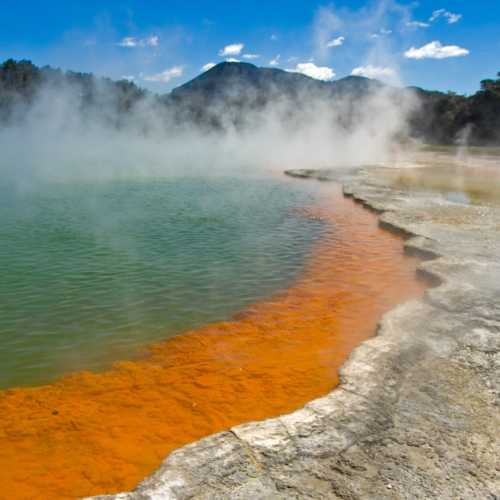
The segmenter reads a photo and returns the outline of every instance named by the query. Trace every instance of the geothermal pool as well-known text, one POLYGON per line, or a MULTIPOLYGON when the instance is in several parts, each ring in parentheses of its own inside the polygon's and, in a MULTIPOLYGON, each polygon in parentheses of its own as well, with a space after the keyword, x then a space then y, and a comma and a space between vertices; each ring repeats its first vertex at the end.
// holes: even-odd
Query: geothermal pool
POLYGON ((181 178, 47 185, 25 190, 0 190, 0 220, 2 277, 0 284, 0 388, 45 383, 65 373, 82 369, 102 369, 115 360, 130 357, 143 345, 213 321, 226 319, 246 306, 287 286, 297 274, 312 243, 321 233, 321 222, 305 218, 293 210, 314 202, 313 186, 270 179, 212 177, 203 179, 181 178))
POLYGON ((381 176, 389 180, 395 188, 412 191, 429 191, 443 196, 446 200, 463 204, 500 205, 500 168, 496 165, 485 165, 478 162, 475 166, 446 164, 437 166, 428 165, 415 168, 395 169, 397 168, 385 169, 380 171, 381 176))
MULTIPOLYGON (((376 333, 376 326, 383 314, 399 303, 421 295, 427 285, 416 279, 417 258, 404 255, 402 238, 378 227, 378 216, 343 196, 338 186, 298 180, 282 181, 259 181, 216 180, 215 185, 190 181, 176 186, 122 186, 125 196, 99 196, 95 211, 104 221, 97 234, 83 233, 94 245, 103 238, 105 251, 101 246, 91 255, 107 257, 99 270, 112 276, 124 268, 130 272, 100 286, 124 286, 134 299, 123 303, 134 311, 149 282, 134 281, 130 268, 141 272, 150 260, 154 265, 148 279, 161 281, 164 269, 183 269, 187 276, 177 277, 189 299, 178 298, 176 304, 186 304, 188 316, 193 313, 192 327, 172 337, 183 325, 170 327, 165 313, 164 338, 158 320, 143 322, 146 333, 139 333, 140 322, 129 328, 127 306, 113 316, 126 325, 113 334, 100 336, 92 314, 85 314, 93 342, 85 344, 82 329, 76 346, 91 345, 87 350, 74 346, 75 354, 89 360, 108 360, 125 351, 110 349, 103 358, 89 356, 100 346, 113 346, 130 331, 129 345, 157 339, 141 356, 134 355, 98 372, 78 371, 46 385, 0 390, 0 483, 10 499, 39 498, 64 499, 129 490, 158 467, 168 453, 187 443, 238 424, 291 412, 308 402, 329 392, 339 383, 338 370, 354 347, 376 333), (126 227, 119 235, 144 234, 159 244, 135 245, 128 239, 116 239, 114 225, 126 227), (167 243, 173 227, 177 228, 175 253, 167 243), (150 214, 143 217, 140 206, 145 198, 150 200, 144 210, 150 214), (184 198, 181 204, 166 200, 166 192, 174 199, 184 198), (169 232, 162 233, 161 224, 167 219, 169 232), (203 314, 196 317, 194 297, 203 314), (129 202, 139 214, 125 210, 129 202), (124 256, 115 249, 130 249, 124 256), (133 198, 141 190, 140 203, 133 198), (102 202, 111 206, 104 212, 102 202), (207 283, 220 283, 215 289, 207 283), (240 312, 228 319, 237 308, 240 312)), ((59 217, 71 216, 76 226, 88 227, 80 209, 72 207, 73 197, 59 217)), ((169 307, 168 293, 159 299, 151 292, 154 312, 169 307)), ((84 256, 68 256, 70 273, 84 256)), ((89 290, 104 280, 90 273, 89 290)), ((59 237, 80 239, 80 235, 62 233, 59 237)), ((95 198, 85 195, 76 207, 95 198)), ((154 289, 160 294, 166 285, 154 289)))

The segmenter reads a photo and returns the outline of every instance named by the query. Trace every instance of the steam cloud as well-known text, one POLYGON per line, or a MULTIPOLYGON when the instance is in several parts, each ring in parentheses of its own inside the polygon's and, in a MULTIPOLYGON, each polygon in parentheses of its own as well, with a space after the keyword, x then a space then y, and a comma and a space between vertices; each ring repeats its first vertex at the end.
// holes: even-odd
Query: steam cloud
MULTIPOLYGON (((234 104, 241 96, 226 96, 211 107, 210 112, 219 117, 223 126, 212 129, 175 113, 167 106, 160 106, 155 96, 146 96, 138 101, 132 109, 118 113, 115 103, 116 96, 96 80, 95 105, 86 106, 79 86, 69 84, 54 86, 44 85, 29 108, 19 106, 9 124, 0 128, 0 147, 2 151, 0 170, 3 181, 12 181, 19 185, 28 185, 38 181, 74 179, 95 179, 128 176, 184 175, 280 171, 290 168, 334 167, 386 160, 392 150, 395 136, 404 131, 407 114, 415 104, 411 97, 388 87, 378 86, 364 96, 328 98, 321 92, 304 91, 291 97, 275 89, 264 106, 243 108, 234 104)), ((249 89, 243 99, 250 102, 261 97, 251 94, 256 90, 249 89)))

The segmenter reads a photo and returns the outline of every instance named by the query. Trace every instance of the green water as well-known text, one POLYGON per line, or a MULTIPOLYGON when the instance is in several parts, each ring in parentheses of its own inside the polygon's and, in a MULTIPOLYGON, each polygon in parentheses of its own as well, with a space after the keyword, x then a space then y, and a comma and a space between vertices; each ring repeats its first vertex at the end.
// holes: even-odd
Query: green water
POLYGON ((81 369, 102 369, 117 359, 133 356, 139 347, 211 321, 228 318, 243 307, 288 285, 301 269, 306 254, 321 231, 321 223, 303 218, 292 209, 312 203, 315 197, 310 184, 277 180, 223 178, 201 179, 178 178, 79 184, 60 184, 22 191, 0 188, 0 386, 4 387, 47 382, 65 373, 81 369))

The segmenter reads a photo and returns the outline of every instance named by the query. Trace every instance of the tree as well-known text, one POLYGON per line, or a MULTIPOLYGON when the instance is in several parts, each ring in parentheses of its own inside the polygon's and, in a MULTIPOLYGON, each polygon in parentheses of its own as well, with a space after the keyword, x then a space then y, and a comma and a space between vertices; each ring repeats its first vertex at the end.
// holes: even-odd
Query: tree
POLYGON ((498 72, 497 75, 498 79, 494 80, 495 79, 486 79, 481 81, 481 90, 485 92, 493 92, 499 94, 500 94, 500 72, 498 72))

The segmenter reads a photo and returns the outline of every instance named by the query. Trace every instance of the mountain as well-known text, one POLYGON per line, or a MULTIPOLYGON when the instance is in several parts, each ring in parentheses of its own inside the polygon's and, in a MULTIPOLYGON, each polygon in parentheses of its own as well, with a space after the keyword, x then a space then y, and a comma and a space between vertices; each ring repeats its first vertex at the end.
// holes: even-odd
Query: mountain
POLYGON ((186 96, 201 95, 205 97, 241 97, 250 91, 253 93, 272 94, 279 92, 288 96, 296 96, 303 92, 312 92, 325 93, 349 91, 366 92, 382 84, 374 80, 357 76, 352 76, 332 82, 320 81, 299 73, 290 72, 279 69, 258 67, 249 63, 222 62, 188 82, 174 89, 171 93, 172 97, 179 99, 186 96))
POLYGON ((300 89, 318 89, 324 87, 324 82, 312 79, 301 74, 286 72, 278 69, 266 68, 259 68, 252 64, 246 63, 222 62, 188 82, 174 89, 170 94, 175 98, 182 98, 188 95, 202 94, 206 96, 242 96, 247 89, 252 89, 268 93, 273 88, 279 88, 286 92, 290 91, 294 92, 300 89))
POLYGON ((461 141, 479 145, 500 145, 500 79, 482 80, 480 91, 470 96, 432 91, 414 87, 401 89, 389 87, 378 81, 356 76, 351 76, 331 82, 319 81, 304 75, 273 68, 261 68, 248 63, 223 62, 170 92, 160 96, 150 94, 128 80, 114 81, 84 73, 66 72, 48 67, 39 68, 28 61, 16 61, 9 59, 0 65, 0 125, 19 118, 32 106, 42 89, 50 88, 54 97, 70 88, 75 109, 93 120, 96 116, 117 127, 137 117, 132 111, 146 103, 171 124, 192 124, 210 129, 222 129, 229 125, 242 127, 250 113, 264 109, 270 102, 287 105, 289 112, 301 116, 300 111, 307 109, 314 100, 324 106, 333 106, 342 102, 345 124, 360 106, 364 106, 363 99, 374 91, 386 88, 396 104, 409 93, 417 98, 419 105, 408 118, 411 135, 430 143, 449 144, 461 141))
POLYGON ((314 101, 333 104, 338 99, 356 101, 384 85, 380 82, 363 77, 353 76, 330 82, 321 81, 301 74, 274 68, 264 68, 248 63, 222 62, 188 82, 176 88, 161 99, 176 112, 179 120, 193 121, 204 126, 220 128, 229 123, 235 127, 243 126, 249 113, 261 110, 272 103, 282 107, 288 106, 288 112, 304 110, 314 101))
POLYGON ((286 99, 298 107, 306 105, 311 98, 319 98, 332 105, 340 99, 349 103, 351 110, 364 97, 375 91, 387 88, 396 104, 409 94, 415 97, 418 103, 415 110, 408 117, 411 135, 429 143, 440 144, 451 144, 464 141, 476 145, 500 145, 500 78, 481 81, 481 89, 471 97, 449 92, 431 91, 415 87, 399 89, 389 87, 376 80, 356 76, 352 76, 329 82, 318 81, 304 75, 271 68, 260 68, 248 63, 223 62, 172 91, 170 97, 185 118, 218 127, 222 113, 235 124, 246 109, 255 110, 263 107, 273 100, 277 101, 286 99))
POLYGON ((219 105, 222 101, 226 104, 244 104, 252 108, 258 107, 274 99, 285 98, 297 100, 314 97, 323 98, 333 98, 348 94, 358 96, 364 95, 384 85, 377 81, 357 76, 352 76, 331 82, 320 81, 299 73, 290 72, 279 69, 258 67, 249 63, 222 62, 188 82, 172 90, 170 97, 174 102, 188 101, 197 105, 209 106, 214 104, 219 105))

